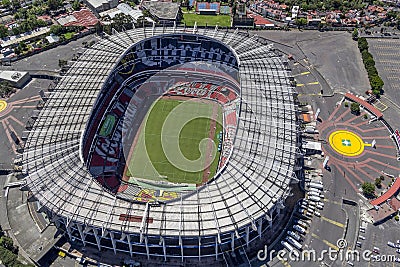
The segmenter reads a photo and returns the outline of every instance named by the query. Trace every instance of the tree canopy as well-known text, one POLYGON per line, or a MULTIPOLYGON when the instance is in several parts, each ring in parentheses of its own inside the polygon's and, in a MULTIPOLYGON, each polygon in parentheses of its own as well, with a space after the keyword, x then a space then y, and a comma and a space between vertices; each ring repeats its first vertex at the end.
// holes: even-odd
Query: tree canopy
POLYGON ((375 185, 372 183, 368 182, 364 182, 362 186, 362 188, 364 195, 369 196, 373 196, 375 193, 375 185))

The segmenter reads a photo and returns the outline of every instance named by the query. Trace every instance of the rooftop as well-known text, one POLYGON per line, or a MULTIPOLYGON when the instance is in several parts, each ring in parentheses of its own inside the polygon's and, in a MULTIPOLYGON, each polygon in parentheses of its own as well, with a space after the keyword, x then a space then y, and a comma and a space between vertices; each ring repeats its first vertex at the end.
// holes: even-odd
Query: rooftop
POLYGON ((156 1, 143 1, 143 6, 154 16, 160 19, 172 20, 176 20, 177 18, 180 7, 179 3, 160 2, 156 1))

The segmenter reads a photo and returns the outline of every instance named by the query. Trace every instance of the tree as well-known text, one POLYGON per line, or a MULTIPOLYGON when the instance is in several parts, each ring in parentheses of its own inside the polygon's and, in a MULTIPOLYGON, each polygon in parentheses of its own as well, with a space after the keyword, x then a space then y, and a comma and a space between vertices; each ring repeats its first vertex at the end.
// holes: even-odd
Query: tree
POLYGON ((372 90, 377 90, 381 91, 383 87, 384 83, 382 79, 377 75, 376 75, 372 77, 371 76, 370 83, 370 84, 372 88, 372 90))
POLYGON ((352 36, 353 40, 357 40, 358 38, 359 32, 358 34, 358 29, 355 28, 353 31, 352 36))
POLYGON ((2 236, 0 239, 0 246, 1 246, 7 249, 15 254, 19 253, 18 252, 18 248, 14 246, 13 241, 10 237, 2 236))
POLYGON ((376 178, 375 181, 375 185, 377 188, 381 188, 382 184, 381 182, 382 182, 380 178, 376 178))
POLYGON ((0 81, 0 98, 6 98, 10 96, 10 95, 16 91, 11 85, 8 81, 0 81))
POLYGON ((364 50, 368 50, 369 46, 368 47, 368 43, 365 37, 362 37, 358 39, 358 47, 361 52, 364 50))
POLYGON ((72 4, 72 8, 76 11, 80 9, 80 2, 77 0, 75 0, 72 4))
POLYGON ((59 25, 51 25, 50 29, 50 33, 55 34, 53 35, 58 35, 63 32, 64 28, 63 30, 63 26, 59 25))
POLYGON ((350 108, 352 113, 357 114, 361 113, 360 112, 360 104, 358 103, 352 102, 350 108))
POLYGON ((19 42, 18 47, 21 51, 28 49, 27 48, 27 46, 25 42, 24 41, 20 41, 22 42, 19 42))
POLYGON ((375 194, 375 185, 369 182, 364 182, 362 186, 362 190, 364 195, 369 196, 374 196, 375 194))
POLYGON ((128 25, 130 26, 131 25, 133 21, 131 17, 122 13, 120 13, 115 16, 113 20, 113 26, 116 30, 120 31, 121 30, 123 26, 128 25))
POLYGON ((8 29, 5 25, 1 24, 0 25, 0 38, 3 38, 8 36, 8 29))
POLYGON ((299 18, 295 20, 296 25, 298 25, 298 29, 299 28, 306 25, 307 23, 307 19, 303 18, 299 18))
POLYGON ((67 60, 59 59, 58 67, 59 66, 61 68, 66 65, 68 64, 67 60))
POLYGON ((16 263, 17 259, 17 255, 12 253, 12 252, 5 248, 1 246, 0 247, 0 259, 5 266, 14 266, 16 263))
POLYGON ((4 8, 9 8, 13 5, 12 4, 10 0, 2 0, 1 3, 2 4, 4 8))
POLYGON ((62 0, 48 0, 47 3, 48 6, 50 10, 56 10, 60 8, 63 4, 62 0))

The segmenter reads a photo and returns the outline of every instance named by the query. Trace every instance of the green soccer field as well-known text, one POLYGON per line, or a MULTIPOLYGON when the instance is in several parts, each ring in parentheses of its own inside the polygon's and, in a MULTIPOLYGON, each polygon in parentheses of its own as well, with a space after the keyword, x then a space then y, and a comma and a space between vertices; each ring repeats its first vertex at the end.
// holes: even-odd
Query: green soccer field
MULTIPOLYGON (((222 110, 221 106, 215 103, 208 101, 204 103, 197 101, 183 101, 167 99, 163 98, 155 102, 146 117, 146 122, 140 131, 138 139, 133 151, 126 174, 129 177, 139 178, 160 181, 165 180, 169 182, 176 183, 198 184, 202 183, 204 168, 206 164, 206 157, 201 158, 201 149, 206 155, 210 155, 210 145, 202 146, 199 147, 200 141, 209 137, 210 132, 214 132, 213 139, 216 147, 218 144, 217 134, 222 130, 222 110), (216 124, 209 118, 215 118, 216 124)), ((216 150, 216 156, 210 166, 210 178, 214 175, 218 166, 219 154, 216 150)))
POLYGON ((221 27, 230 27, 231 25, 231 17, 228 15, 202 15, 191 13, 184 13, 183 15, 183 19, 180 24, 185 24, 190 27, 194 26, 195 22, 197 22, 197 26, 215 26, 217 25, 221 27))

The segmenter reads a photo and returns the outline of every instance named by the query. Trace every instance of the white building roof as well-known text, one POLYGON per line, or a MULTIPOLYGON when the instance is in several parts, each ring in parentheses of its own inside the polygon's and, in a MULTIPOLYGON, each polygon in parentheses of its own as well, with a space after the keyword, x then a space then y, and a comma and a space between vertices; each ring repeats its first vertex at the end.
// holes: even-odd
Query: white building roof
POLYGON ((0 71, 0 80, 5 80, 14 82, 18 82, 21 78, 28 74, 28 72, 14 71, 0 71))
POLYGON ((46 38, 49 43, 52 44, 52 43, 56 43, 60 40, 59 36, 52 34, 46 37, 46 38))
POLYGON ((313 150, 322 151, 322 147, 321 143, 318 142, 308 141, 305 143, 303 143, 303 148, 313 150))

